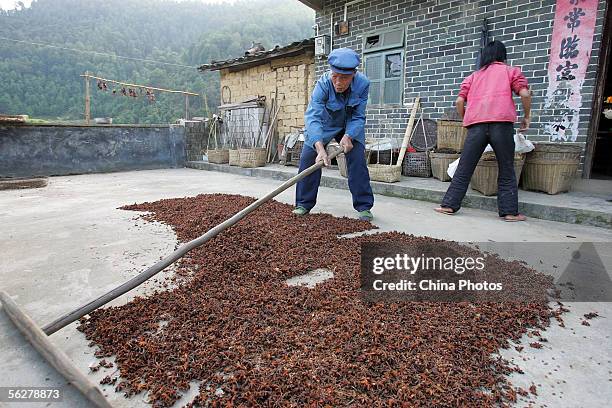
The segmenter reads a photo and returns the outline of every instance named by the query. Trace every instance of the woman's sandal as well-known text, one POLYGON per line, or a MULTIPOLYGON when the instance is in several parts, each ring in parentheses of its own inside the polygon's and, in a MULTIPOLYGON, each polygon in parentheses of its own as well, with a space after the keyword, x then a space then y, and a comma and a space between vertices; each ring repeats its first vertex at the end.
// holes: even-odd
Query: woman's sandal
POLYGON ((449 215, 455 215, 456 213, 456 211, 448 207, 439 207, 434 209, 434 211, 435 211, 442 214, 449 215))
POLYGON ((506 222, 515 222, 524 221, 528 218, 524 215, 519 213, 520 214, 514 215, 506 215, 503 217, 501 218, 506 222))

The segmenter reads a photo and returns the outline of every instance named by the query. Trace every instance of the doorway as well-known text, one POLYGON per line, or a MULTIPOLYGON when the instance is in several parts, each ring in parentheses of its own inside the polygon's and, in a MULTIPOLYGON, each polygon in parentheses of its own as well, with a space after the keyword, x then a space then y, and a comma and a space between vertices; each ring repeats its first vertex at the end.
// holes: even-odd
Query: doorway
POLYGON ((599 56, 598 72, 590 127, 588 140, 585 155, 585 164, 582 176, 586 178, 612 180, 612 22, 612 0, 607 0, 606 5, 602 41, 599 56))

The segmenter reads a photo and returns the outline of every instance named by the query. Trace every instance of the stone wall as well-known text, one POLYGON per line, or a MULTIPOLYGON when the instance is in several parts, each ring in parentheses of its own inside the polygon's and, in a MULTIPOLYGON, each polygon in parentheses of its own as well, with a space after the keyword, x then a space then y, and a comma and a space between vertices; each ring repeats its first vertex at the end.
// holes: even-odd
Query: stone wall
POLYGON ((259 96, 266 96, 266 112, 270 111, 272 99, 278 96, 281 107, 278 115, 277 134, 278 140, 282 140, 284 135, 304 126, 304 113, 307 107, 311 92, 315 83, 314 57, 310 52, 299 56, 274 59, 256 67, 233 72, 228 68, 221 70, 221 85, 222 89, 227 86, 231 92, 225 91, 224 95, 231 95, 231 100, 224 103, 236 103, 259 96))
POLYGON ((185 129, 181 126, 40 126, 19 125, 21 126, 0 126, 0 177, 21 177, 62 175, 183 167, 185 163, 185 129))

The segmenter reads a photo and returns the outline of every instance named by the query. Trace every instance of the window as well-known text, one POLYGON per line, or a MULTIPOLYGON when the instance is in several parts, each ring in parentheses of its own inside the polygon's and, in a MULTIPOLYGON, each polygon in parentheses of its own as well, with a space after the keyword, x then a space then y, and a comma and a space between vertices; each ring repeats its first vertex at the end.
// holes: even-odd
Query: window
POLYGON ((384 104, 401 104, 403 92, 403 74, 404 70, 403 29, 393 29, 388 31, 366 35, 364 43, 364 57, 365 73, 371 83, 370 88, 369 103, 377 105, 384 104))

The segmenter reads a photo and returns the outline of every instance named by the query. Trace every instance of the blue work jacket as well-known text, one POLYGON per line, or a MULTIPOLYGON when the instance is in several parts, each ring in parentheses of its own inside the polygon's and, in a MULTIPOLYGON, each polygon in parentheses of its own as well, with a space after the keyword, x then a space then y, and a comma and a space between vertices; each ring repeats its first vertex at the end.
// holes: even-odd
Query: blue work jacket
POLYGON ((367 104, 370 82, 364 74, 357 72, 354 77, 348 90, 342 94, 336 93, 330 77, 331 72, 327 72, 318 80, 314 90, 308 107, 305 114, 305 125, 306 129, 305 144, 313 148, 316 141, 322 141, 324 146, 341 133, 346 134, 352 139, 365 145, 365 113, 367 104))

